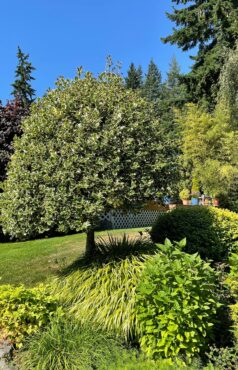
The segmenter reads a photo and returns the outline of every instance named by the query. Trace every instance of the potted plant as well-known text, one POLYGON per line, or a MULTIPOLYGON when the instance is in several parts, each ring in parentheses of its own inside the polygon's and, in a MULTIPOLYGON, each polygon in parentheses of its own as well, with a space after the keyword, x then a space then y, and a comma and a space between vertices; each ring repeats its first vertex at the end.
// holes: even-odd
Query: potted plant
POLYGON ((218 207, 219 205, 219 194, 214 194, 213 199, 212 197, 212 202, 213 206, 218 207))
POLYGON ((197 194, 192 194, 191 201, 191 205, 195 205, 194 206, 199 204, 199 195, 197 194))
POLYGON ((185 188, 185 189, 182 190, 179 194, 180 198, 182 201, 183 205, 189 205, 190 203, 190 192, 189 190, 185 188))
POLYGON ((168 206, 170 210, 175 209, 177 205, 177 204, 176 200, 172 197, 170 197, 169 200, 168 206))
POLYGON ((191 204, 194 205, 198 205, 199 203, 200 189, 198 180, 195 177, 192 182, 191 199, 191 204))

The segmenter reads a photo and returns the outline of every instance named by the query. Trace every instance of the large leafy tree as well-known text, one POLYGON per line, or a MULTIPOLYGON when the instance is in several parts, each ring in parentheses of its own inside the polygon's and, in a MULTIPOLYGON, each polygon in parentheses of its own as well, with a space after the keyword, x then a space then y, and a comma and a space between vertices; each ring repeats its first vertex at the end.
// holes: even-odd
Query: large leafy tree
POLYGON ((140 89, 142 87, 143 81, 143 74, 141 66, 140 65, 137 69, 134 64, 135 63, 131 63, 127 72, 127 75, 125 79, 125 83, 127 88, 130 88, 134 90, 136 89, 140 89))
POLYGON ((15 98, 17 100, 21 102, 24 107, 27 107, 33 102, 35 94, 35 91, 31 85, 31 82, 36 79, 32 76, 32 73, 35 69, 29 61, 29 54, 24 54, 20 48, 19 46, 18 48, 17 56, 18 60, 18 64, 16 69, 15 76, 16 80, 15 81, 12 85, 13 89, 12 94, 15 98))
POLYGON ((171 35, 163 39, 166 42, 177 45, 184 51, 196 48, 197 54, 192 58, 194 61, 191 72, 184 78, 187 85, 191 100, 196 101, 203 100, 207 100, 210 105, 214 105, 218 89, 218 83, 221 70, 226 54, 225 50, 234 48, 238 35, 238 25, 237 21, 238 15, 238 2, 233 0, 171 0, 175 5, 173 12, 167 14, 168 18, 175 23, 176 27, 171 35))
POLYGON ((10 101, 4 106, 0 105, 0 183, 6 178, 6 171, 7 165, 13 152, 13 140, 15 136, 20 136, 22 132, 21 126, 21 122, 23 118, 28 114, 28 109, 23 106, 19 100, 13 100, 15 101, 10 101))
POLYGON ((122 78, 111 73, 103 73, 97 80, 88 72, 84 78, 77 77, 71 81, 60 79, 56 90, 52 91, 32 106, 31 115, 24 120, 23 129, 24 135, 15 142, 15 152, 12 158, 2 198, 2 214, 4 231, 18 238, 30 238, 55 230, 62 232, 87 230, 87 252, 92 253, 94 246, 94 229, 101 214, 113 208, 132 209, 140 206, 147 200, 155 197, 158 191, 165 191, 174 175, 170 163, 165 156, 166 151, 160 131, 160 125, 150 105, 135 92, 125 88, 122 78))

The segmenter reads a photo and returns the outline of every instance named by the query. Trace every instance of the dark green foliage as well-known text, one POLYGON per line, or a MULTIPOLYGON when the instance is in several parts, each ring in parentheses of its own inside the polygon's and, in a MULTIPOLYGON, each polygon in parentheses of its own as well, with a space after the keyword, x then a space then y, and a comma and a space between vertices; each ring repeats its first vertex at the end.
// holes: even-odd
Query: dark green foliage
POLYGON ((204 262, 197 254, 191 255, 183 252, 184 241, 173 244, 167 239, 164 245, 158 245, 160 252, 153 257, 147 260, 137 292, 136 302, 138 324, 140 329, 140 342, 141 348, 147 356, 156 360, 161 357, 168 358, 172 358, 182 354, 190 359, 198 353, 203 351, 211 338, 217 310, 220 305, 216 297, 216 290, 217 278, 216 274, 209 264, 204 262))
POLYGON ((130 239, 124 235, 124 239, 109 237, 108 241, 100 240, 96 245, 96 250, 93 260, 80 260, 72 268, 65 277, 56 279, 53 283, 52 288, 54 293, 57 294, 61 302, 69 307, 69 312, 74 315, 83 322, 92 321, 104 328, 122 335, 126 340, 135 339, 137 332, 137 321, 135 311, 135 290, 138 284, 144 264, 144 260, 152 254, 156 254, 157 248, 148 239, 140 238, 130 239))
POLYGON ((186 87, 185 86, 182 82, 182 77, 179 64, 178 63, 175 57, 173 57, 171 61, 169 70, 167 74, 167 78, 164 85, 163 86, 163 102, 167 108, 173 109, 174 107, 179 108, 183 106, 187 99, 186 87))
POLYGON ((29 105, 33 102, 35 94, 35 90, 33 89, 31 85, 31 81, 36 79, 32 76, 32 73, 35 69, 29 61, 29 54, 24 54, 20 48, 19 46, 18 49, 17 55, 18 61, 18 63, 15 74, 16 79, 14 83, 12 85, 13 89, 12 94, 15 98, 15 99, 19 100, 24 107, 29 107, 29 105))
POLYGON ((126 88, 129 88, 134 90, 139 89, 142 87, 143 81, 143 74, 141 66, 140 65, 137 69, 134 64, 135 63, 131 63, 127 72, 127 77, 125 78, 126 88))
POLYGON ((57 318, 51 322, 50 326, 44 331, 39 332, 27 342, 25 347, 18 357, 18 361, 22 370, 30 370, 34 369, 39 370, 93 370, 95 369, 106 370, 110 368, 110 364, 114 364, 123 354, 124 350, 120 340, 112 337, 111 335, 102 331, 99 327, 92 326, 88 323, 83 325, 72 319, 67 319, 57 318))
POLYGON ((0 105, 0 182, 6 179, 6 173, 7 165, 13 152, 13 138, 16 136, 20 136, 22 132, 21 126, 21 122, 24 117, 28 114, 28 109, 23 106, 20 100, 13 100, 15 101, 10 101, 4 106, 0 105))
POLYGON ((206 1, 196 0, 171 0, 175 5, 173 12, 167 15, 171 21, 175 23, 176 27, 171 35, 162 40, 179 46, 184 52, 198 46, 197 54, 193 57, 194 63, 191 71, 184 79, 188 87, 191 100, 196 101, 204 99, 208 101, 210 105, 214 105, 218 89, 218 82, 222 66, 227 55, 226 49, 234 48, 238 35, 238 27, 237 23, 238 11, 238 5, 237 1, 229 0, 210 0, 206 1))
POLYGON ((194 207, 183 208, 181 207, 160 216, 152 228, 151 233, 152 240, 155 242, 163 242, 167 238, 178 241, 183 238, 187 238, 187 245, 185 251, 192 253, 198 252, 202 258, 208 258, 217 261, 221 261, 227 258, 229 252, 237 246, 238 242, 238 214, 225 210, 212 207, 206 208, 208 207, 194 207))
POLYGON ((221 348, 211 347, 209 352, 207 355, 209 362, 209 367, 205 369, 212 370, 237 370, 238 368, 238 351, 234 348, 225 347, 227 348, 221 348))
POLYGON ((157 66, 152 59, 149 64, 148 69, 145 80, 143 86, 142 95, 148 100, 152 102, 156 102, 159 98, 161 94, 161 82, 162 84, 161 78, 161 74, 157 66))

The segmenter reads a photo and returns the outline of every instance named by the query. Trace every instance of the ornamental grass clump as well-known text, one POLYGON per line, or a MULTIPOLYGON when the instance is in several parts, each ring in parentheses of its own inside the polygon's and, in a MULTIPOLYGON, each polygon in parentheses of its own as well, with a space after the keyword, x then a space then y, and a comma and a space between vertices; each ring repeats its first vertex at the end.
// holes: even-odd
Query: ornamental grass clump
POLYGON ((130 239, 126 235, 121 239, 110 236, 108 240, 98 240, 96 247, 96 251, 93 260, 80 260, 67 275, 56 279, 53 284, 53 290, 57 295, 62 304, 69 306, 68 311, 83 323, 90 321, 100 325, 104 329, 111 330, 129 340, 135 338, 137 331, 137 319, 135 310, 136 288, 139 282, 141 274, 143 270, 145 260, 152 254, 156 253, 157 249, 147 238, 141 238, 130 239))
POLYGON ((167 239, 164 245, 158 245, 160 252, 152 258, 146 261, 139 286, 138 285, 136 296, 136 303, 137 323, 139 326, 139 334, 141 349, 148 357, 156 360, 160 358, 173 358, 177 356, 184 356, 190 359, 206 349, 206 346, 211 339, 217 311, 220 306, 216 293, 217 276, 214 270, 196 254, 192 255, 185 253, 181 250, 185 245, 185 241, 173 244, 167 239))
POLYGON ((66 318, 62 319, 56 317, 44 331, 40 331, 28 341, 22 351, 18 355, 16 362, 20 370, 91 370, 95 369, 106 370, 110 368, 110 364, 114 364, 125 350, 120 340, 115 338, 109 333, 105 332, 96 326, 92 326, 90 323, 82 324, 71 318, 66 318))

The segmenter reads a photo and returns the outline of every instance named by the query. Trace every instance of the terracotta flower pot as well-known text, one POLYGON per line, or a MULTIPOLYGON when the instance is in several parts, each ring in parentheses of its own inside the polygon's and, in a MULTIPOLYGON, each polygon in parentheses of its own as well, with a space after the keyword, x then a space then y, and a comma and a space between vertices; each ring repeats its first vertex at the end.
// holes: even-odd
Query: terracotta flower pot
POLYGON ((219 199, 217 198, 213 198, 212 202, 213 204, 213 206, 218 207, 219 205, 219 199))
POLYGON ((186 199, 183 199, 182 201, 183 205, 187 206, 190 205, 190 200, 186 199))
POLYGON ((209 199, 205 198, 204 203, 204 205, 210 205, 210 203, 209 199))

